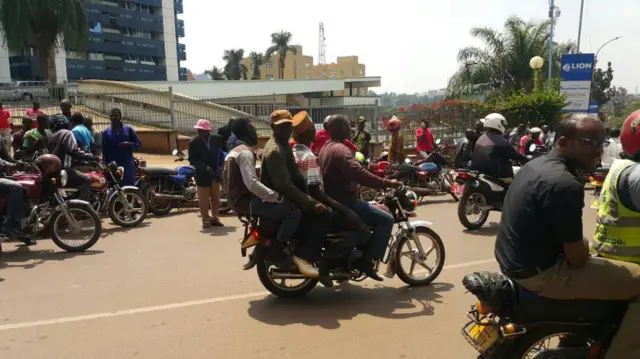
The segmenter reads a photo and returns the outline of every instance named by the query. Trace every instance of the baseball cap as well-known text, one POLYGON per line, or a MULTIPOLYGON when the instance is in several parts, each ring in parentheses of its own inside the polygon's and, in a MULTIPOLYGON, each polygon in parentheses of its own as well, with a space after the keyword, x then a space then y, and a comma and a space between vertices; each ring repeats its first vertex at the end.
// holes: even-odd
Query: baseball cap
POLYGON ((309 130, 313 125, 312 120, 306 111, 301 111, 296 114, 293 118, 293 126, 295 134, 301 134, 309 130))
POLYGON ((274 125, 279 125, 285 123, 293 123, 292 116, 290 112, 286 110, 277 110, 273 112, 272 112, 270 116, 271 124, 274 125))
POLYGON ((366 122, 366 120, 364 116, 359 116, 358 118, 358 122, 360 123, 362 122, 366 122))

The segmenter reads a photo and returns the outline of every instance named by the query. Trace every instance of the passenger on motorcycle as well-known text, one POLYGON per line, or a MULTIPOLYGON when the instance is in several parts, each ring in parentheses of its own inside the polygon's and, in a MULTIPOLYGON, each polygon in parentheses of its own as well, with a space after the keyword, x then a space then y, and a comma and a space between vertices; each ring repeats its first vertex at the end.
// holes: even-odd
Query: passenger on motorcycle
POLYGON ((276 110, 271 115, 271 127, 273 131, 272 136, 266 144, 264 149, 261 170, 261 176, 264 184, 281 194, 284 198, 300 207, 303 213, 303 220, 310 224, 304 227, 308 229, 293 259, 302 274, 314 278, 319 278, 319 271, 312 265, 313 261, 318 260, 326 236, 327 230, 331 223, 331 210, 326 206, 309 195, 304 178, 295 162, 292 150, 288 143, 292 133, 292 117, 289 111, 283 110, 276 110))
POLYGON ((484 122, 485 122, 484 118, 482 119, 480 119, 476 122, 475 129, 476 138, 479 138, 484 132, 484 122))
MULTIPOLYGON (((593 248, 595 252, 606 258, 634 262, 640 264, 640 134, 640 111, 636 111, 627 118, 622 128, 619 140, 626 158, 613 160, 612 164, 601 191, 596 228, 594 236, 593 248)), ((611 140, 616 134, 617 129, 611 129, 611 140)))
MULTIPOLYGON (((11 236, 19 238, 29 245, 34 244, 36 242, 24 238, 23 225, 22 221, 24 216, 24 195, 22 186, 13 180, 5 178, 0 178, 0 194, 6 197, 7 218, 3 227, 4 231, 11 236)), ((4 141, 0 141, 0 169, 4 172, 9 169, 16 168, 18 165, 10 155, 7 145, 4 141)))
POLYGON ((31 155, 37 151, 42 151, 46 153, 48 140, 52 133, 49 128, 49 120, 48 116, 44 115, 37 115, 37 127, 29 131, 25 134, 23 145, 23 149, 27 155, 31 155))
POLYGON ((475 131, 472 129, 465 129, 465 139, 461 140, 457 145, 456 152, 454 160, 454 166, 457 168, 468 168, 472 157, 473 150, 478 138, 475 131))
MULTIPOLYGON (((555 147, 548 155, 536 158, 523 167, 511 185, 505 198, 500 228, 496 241, 495 254, 502 271, 529 291, 546 298, 562 300, 627 300, 632 301, 607 354, 607 359, 628 359, 640 357, 640 342, 636 339, 640 328, 640 265, 599 258, 590 258, 588 241, 583 238, 582 210, 584 206, 584 190, 580 172, 592 173, 600 161, 603 149, 604 129, 601 121, 590 115, 572 115, 557 126, 555 147)), ((637 157, 640 145, 635 134, 635 145, 629 145, 626 149, 637 157)), ((626 123, 628 127, 636 126, 636 131, 640 129, 633 120, 626 123)), ((633 233, 637 236, 638 226, 633 233)), ((626 215, 625 211, 617 215, 626 215)))
POLYGON ((257 158, 251 148, 257 144, 257 131, 248 118, 238 118, 232 123, 231 130, 237 137, 236 145, 229 153, 225 161, 224 184, 226 188, 228 203, 236 213, 241 214, 267 218, 279 222, 278 232, 276 239, 282 249, 291 240, 300 223, 301 215, 299 208, 292 203, 285 200, 283 196, 265 185, 258 179, 255 166, 257 158))
POLYGON ((529 160, 524 156, 519 154, 503 136, 507 124, 506 120, 501 114, 493 113, 486 116, 484 124, 485 133, 477 140, 472 154, 471 169, 499 179, 506 183, 510 183, 514 175, 511 160, 522 162, 526 162, 529 160))
POLYGON ((429 125, 429 121, 425 119, 418 128, 415 133, 416 139, 416 149, 418 153, 422 159, 427 159, 429 155, 434 149, 434 140, 432 131, 429 125))
POLYGON ((68 176, 67 185, 70 187, 75 187, 79 188, 80 200, 90 201, 90 196, 91 178, 73 168, 75 160, 88 161, 99 161, 98 157, 82 152, 77 144, 73 134, 69 129, 69 121, 64 115, 55 115, 50 118, 50 124, 52 132, 48 144, 48 152, 55 155, 61 160, 63 169, 65 169, 68 176))
POLYGON ((403 136, 400 132, 401 126, 401 122, 395 115, 387 122, 387 130, 390 132, 391 136, 389 144, 388 157, 388 161, 392 163, 403 163, 405 155, 404 152, 404 143, 403 136))
MULTIPOLYGON (((331 141, 326 144, 319 156, 319 163, 323 178, 324 188, 329 196, 354 211, 369 226, 374 227, 371 239, 371 244, 367 249, 363 259, 368 264, 382 259, 385 253, 387 245, 393 229, 394 221, 392 216, 366 201, 359 198, 359 185, 375 189, 381 189, 387 187, 393 187, 398 185, 397 180, 389 180, 376 176, 363 167, 354 157, 353 153, 342 143, 350 134, 349 123, 345 115, 332 115, 328 122, 328 130, 331 135, 331 141)), ((372 269, 371 273, 365 273, 374 280, 383 280, 372 269)))
POLYGON ((539 127, 535 127, 530 129, 529 134, 521 138, 519 152, 525 156, 531 154, 529 148, 531 144, 535 144, 538 146, 543 146, 544 144, 540 136, 541 136, 542 131, 539 127))
MULTIPOLYGON (((333 260, 339 260, 350 254, 354 247, 364 244, 369 239, 370 233, 367 226, 354 211, 328 196, 324 191, 322 178, 316 157, 309 148, 315 137, 315 127, 305 111, 297 114, 294 118, 293 128, 295 137, 297 142, 293 149, 294 156, 297 164, 306 180, 306 184, 312 197, 330 207, 337 215, 333 216, 332 229, 339 231, 348 228, 354 230, 339 243, 328 247, 324 254, 319 267, 321 281, 325 286, 332 287, 332 281, 328 279, 329 271, 329 262, 333 260)), ((373 273, 373 267, 369 260, 369 267, 360 269, 366 272, 373 273)))

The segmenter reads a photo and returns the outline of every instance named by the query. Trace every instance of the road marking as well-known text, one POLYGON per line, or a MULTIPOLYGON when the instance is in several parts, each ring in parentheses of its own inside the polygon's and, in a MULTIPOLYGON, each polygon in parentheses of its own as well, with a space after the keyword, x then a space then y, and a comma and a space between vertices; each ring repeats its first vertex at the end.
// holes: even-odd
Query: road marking
MULTIPOLYGON (((256 292, 243 294, 218 297, 154 306, 137 308, 76 316, 52 319, 0 325, 0 331, 16 329, 37 327, 50 325, 85 321, 130 315, 154 312, 217 303, 246 299, 264 296, 271 293, 267 291, 256 292)), ((495 259, 487 259, 483 260, 462 263, 445 266, 443 270, 462 268, 491 263, 495 263, 495 259)))

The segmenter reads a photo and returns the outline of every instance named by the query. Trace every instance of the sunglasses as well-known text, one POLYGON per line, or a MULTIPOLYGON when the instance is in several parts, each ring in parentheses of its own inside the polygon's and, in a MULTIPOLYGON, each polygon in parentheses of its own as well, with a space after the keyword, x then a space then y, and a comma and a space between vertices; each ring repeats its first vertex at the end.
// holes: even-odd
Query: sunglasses
POLYGON ((590 148, 597 149, 595 148, 599 148, 603 146, 603 142, 588 138, 580 137, 582 138, 578 138, 583 144, 590 148))

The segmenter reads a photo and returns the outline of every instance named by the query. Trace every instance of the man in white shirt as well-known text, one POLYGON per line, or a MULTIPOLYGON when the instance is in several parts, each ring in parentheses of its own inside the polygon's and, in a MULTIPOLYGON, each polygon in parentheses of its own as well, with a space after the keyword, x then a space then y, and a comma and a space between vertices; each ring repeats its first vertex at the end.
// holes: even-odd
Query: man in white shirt
POLYGON ((610 168, 613 163, 615 159, 620 159, 620 153, 623 152, 622 146, 620 140, 620 129, 616 128, 610 130, 610 137, 608 141, 608 145, 604 149, 602 159, 602 168, 610 168))

